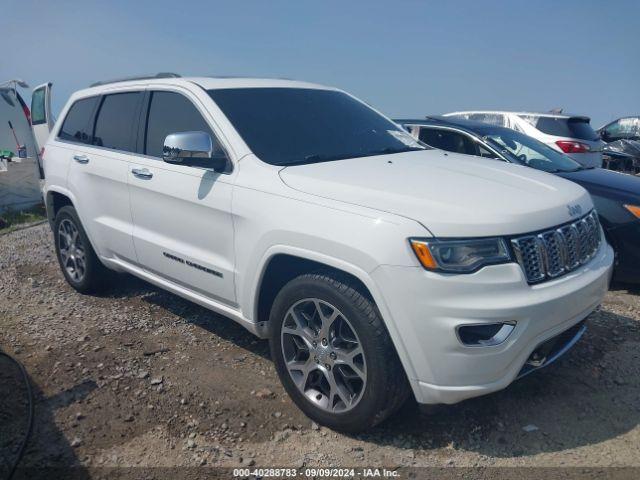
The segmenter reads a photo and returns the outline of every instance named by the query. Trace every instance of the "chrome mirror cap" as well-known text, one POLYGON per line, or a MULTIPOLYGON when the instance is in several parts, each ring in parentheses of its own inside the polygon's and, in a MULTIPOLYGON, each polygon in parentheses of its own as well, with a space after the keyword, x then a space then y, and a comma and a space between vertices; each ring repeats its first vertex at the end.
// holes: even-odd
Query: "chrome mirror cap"
POLYGON ((193 159, 211 159, 213 155, 213 144, 210 134, 200 131, 191 131, 189 132, 181 132, 168 135, 164 141, 162 157, 165 162, 172 163, 182 163, 186 160, 193 159))

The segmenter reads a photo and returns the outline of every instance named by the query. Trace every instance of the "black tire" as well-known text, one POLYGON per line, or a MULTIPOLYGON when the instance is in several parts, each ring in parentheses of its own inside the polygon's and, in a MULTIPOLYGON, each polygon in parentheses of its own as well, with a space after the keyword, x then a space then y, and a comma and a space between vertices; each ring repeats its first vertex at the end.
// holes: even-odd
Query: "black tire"
POLYGON ((112 277, 111 271, 104 266, 97 256, 82 225, 75 209, 71 206, 63 206, 57 213, 55 218, 53 230, 56 253, 61 270, 67 282, 76 290, 81 293, 96 293, 105 289, 112 277), (61 239, 59 233, 60 226, 64 221, 71 222, 77 230, 79 238, 84 249, 84 272, 81 278, 76 279, 68 272, 63 262, 61 251, 61 239))
POLYGON ((277 372, 287 392, 299 408, 309 417, 317 423, 338 431, 354 433, 368 429, 382 422, 399 408, 406 400, 411 392, 406 376, 380 314, 374 302, 358 290, 348 276, 327 272, 318 272, 299 276, 287 283, 276 296, 270 314, 270 348, 277 372), (287 312, 297 302, 309 298, 316 298, 329 303, 340 310, 348 320, 358 337, 365 356, 367 376, 365 387, 357 404, 347 412, 330 412, 315 405, 298 389, 287 368, 281 341, 281 333, 287 312))

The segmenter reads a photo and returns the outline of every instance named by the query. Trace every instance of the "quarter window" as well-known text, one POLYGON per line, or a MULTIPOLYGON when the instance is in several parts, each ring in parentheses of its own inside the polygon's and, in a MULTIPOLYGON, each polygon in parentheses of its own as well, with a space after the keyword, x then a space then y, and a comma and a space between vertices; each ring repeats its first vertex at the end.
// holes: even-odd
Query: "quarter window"
POLYGON ((219 142, 215 141, 215 137, 209 126, 193 103, 181 94, 170 92, 157 91, 152 93, 148 112, 144 148, 144 154, 155 157, 162 157, 162 153, 165 139, 169 134, 192 131, 201 131, 211 135, 215 149, 214 155, 224 155, 219 142))
POLYGON ((142 97, 141 92, 129 92, 106 95, 103 100, 97 116, 95 127, 93 142, 94 145, 123 151, 134 151, 134 127, 140 101, 142 97))
POLYGON ((89 97, 77 101, 71 106, 58 135, 60 139, 80 143, 91 143, 92 130, 93 126, 93 114, 100 97, 89 97))

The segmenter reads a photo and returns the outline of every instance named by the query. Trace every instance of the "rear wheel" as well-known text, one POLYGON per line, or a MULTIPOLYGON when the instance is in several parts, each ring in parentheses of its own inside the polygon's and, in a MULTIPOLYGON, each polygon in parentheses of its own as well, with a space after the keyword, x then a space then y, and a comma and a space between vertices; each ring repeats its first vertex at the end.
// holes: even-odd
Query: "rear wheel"
POLYGON ((94 293, 103 289, 108 282, 111 272, 101 263, 91 245, 74 208, 70 206, 60 208, 56 216, 53 229, 57 257, 64 277, 73 288, 82 293, 94 293))
POLYGON ((397 409, 409 395, 408 384, 396 353, 375 304, 352 286, 349 279, 338 275, 318 273, 303 275, 289 282, 276 297, 271 314, 272 335, 270 340, 272 356, 283 385, 298 407, 314 420, 333 429, 352 432, 363 430, 381 422, 397 409))

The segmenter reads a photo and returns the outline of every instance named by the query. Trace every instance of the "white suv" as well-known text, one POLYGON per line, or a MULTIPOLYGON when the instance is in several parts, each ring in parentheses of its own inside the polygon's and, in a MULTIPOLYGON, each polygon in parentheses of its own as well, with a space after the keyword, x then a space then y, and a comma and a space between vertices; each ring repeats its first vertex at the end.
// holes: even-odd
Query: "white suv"
POLYGON ((586 167, 602 167, 603 161, 603 148, 605 144, 591 126, 590 117, 551 113, 511 112, 496 111, 467 111, 450 113, 443 115, 463 119, 472 120, 507 127, 528 135, 569 156, 576 161, 586 167))
POLYGON ((589 195, 579 185, 524 167, 456 155, 424 146, 379 112, 341 90, 289 80, 166 77, 104 83, 72 94, 44 149, 46 203, 60 265, 68 282, 80 292, 95 292, 110 276, 107 269, 132 274, 233 319, 261 338, 268 338, 278 374, 293 401, 313 420, 343 431, 359 431, 383 421, 412 393, 420 403, 452 403, 505 388, 515 379, 554 360, 581 336, 585 317, 597 307, 607 290, 614 254, 603 238, 589 195))

